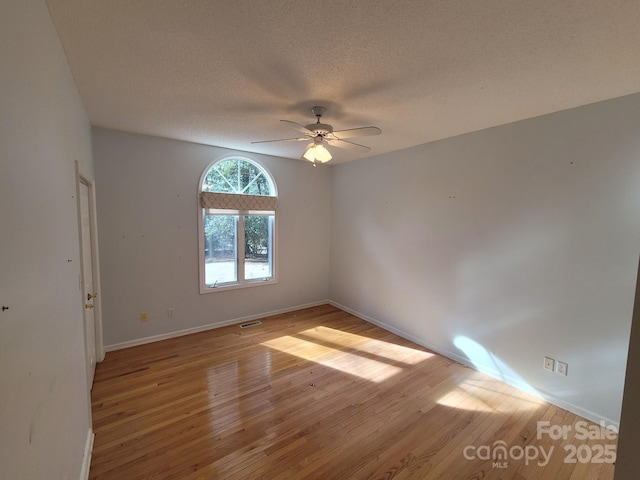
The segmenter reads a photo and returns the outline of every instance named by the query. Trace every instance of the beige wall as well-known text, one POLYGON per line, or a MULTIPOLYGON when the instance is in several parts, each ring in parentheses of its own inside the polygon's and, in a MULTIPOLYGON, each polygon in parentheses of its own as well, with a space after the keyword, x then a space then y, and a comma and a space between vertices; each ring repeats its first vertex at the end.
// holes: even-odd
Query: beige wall
POLYGON ((85 447, 90 437, 90 416, 85 364, 82 299, 79 285, 80 263, 75 171, 74 161, 79 161, 81 174, 91 180, 93 176, 90 130, 88 120, 44 0, 7 0, 0 3, 0 99, 2 121, 0 125, 0 303, 10 309, 0 313, 0 478, 15 480, 54 479, 79 479, 85 447))
POLYGON ((520 387, 533 390, 556 404, 590 419, 619 422, 640 239, 640 95, 633 95, 498 127, 360 161, 333 167, 330 299, 445 354, 520 387), (544 355, 570 364, 567 378, 544 370, 542 366, 544 355))
POLYGON ((236 319, 323 301, 328 298, 330 183, 330 169, 322 166, 315 168, 308 162, 235 152, 226 149, 166 139, 96 128, 93 136, 96 165, 98 214, 102 283, 102 299, 105 345, 111 346, 183 330, 224 323, 236 319), (256 160, 272 174, 278 188, 277 247, 278 284, 274 284, 200 295, 198 281, 198 183, 206 167, 214 161, 236 153, 256 160), (140 323, 140 312, 149 313, 149 321, 140 323), (171 318, 166 314, 169 307, 174 310, 171 318))

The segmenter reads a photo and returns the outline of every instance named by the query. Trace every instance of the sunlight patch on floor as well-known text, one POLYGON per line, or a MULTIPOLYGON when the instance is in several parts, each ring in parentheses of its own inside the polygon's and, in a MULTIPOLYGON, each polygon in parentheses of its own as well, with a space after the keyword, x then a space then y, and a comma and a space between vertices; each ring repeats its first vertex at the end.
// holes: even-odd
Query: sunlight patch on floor
MULTIPOLYGON (((402 371, 400 367, 352 353, 329 347, 316 342, 290 336, 283 336, 262 343, 264 346, 320 364, 361 378, 379 383, 402 371)), ((326 337, 317 339, 319 341, 329 341, 326 337)), ((389 346, 386 342, 379 342, 389 346)), ((350 344, 349 348, 356 348, 350 344)))
POLYGON ((437 400, 440 405, 474 411, 493 413, 509 413, 517 411, 523 411, 534 410, 545 404, 544 400, 522 392, 498 380, 490 379, 476 372, 473 377, 463 381, 449 392, 437 400))
POLYGON ((355 349, 373 355, 386 358, 392 362, 400 362, 411 365, 417 364, 436 355, 432 353, 396 344, 374 339, 364 336, 350 333, 324 326, 314 328, 303 331, 301 335, 312 338, 319 341, 330 342, 341 347, 355 349))

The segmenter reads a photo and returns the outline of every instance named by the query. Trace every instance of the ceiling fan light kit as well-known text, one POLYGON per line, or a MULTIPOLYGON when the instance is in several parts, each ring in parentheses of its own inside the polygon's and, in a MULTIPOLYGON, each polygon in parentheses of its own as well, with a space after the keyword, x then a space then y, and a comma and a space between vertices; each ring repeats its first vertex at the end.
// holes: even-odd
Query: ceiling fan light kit
POLYGON ((253 144, 286 141, 295 141, 311 139, 314 140, 308 144, 302 158, 312 162, 315 167, 316 162, 325 163, 332 159, 332 156, 324 144, 325 140, 328 145, 348 149, 356 150, 362 152, 368 152, 371 148, 344 139, 362 136, 380 135, 381 131, 379 128, 372 126, 355 128, 337 131, 334 131, 332 125, 320 123, 320 119, 326 110, 323 106, 314 106, 311 110, 317 119, 315 123, 304 126, 295 122, 284 120, 280 121, 287 124, 304 135, 303 137, 281 139, 252 142, 253 144))
POLYGON ((316 160, 322 163, 325 163, 332 159, 330 152, 325 148, 322 142, 322 137, 315 137, 313 142, 308 145, 303 157, 308 160, 315 164, 316 160))

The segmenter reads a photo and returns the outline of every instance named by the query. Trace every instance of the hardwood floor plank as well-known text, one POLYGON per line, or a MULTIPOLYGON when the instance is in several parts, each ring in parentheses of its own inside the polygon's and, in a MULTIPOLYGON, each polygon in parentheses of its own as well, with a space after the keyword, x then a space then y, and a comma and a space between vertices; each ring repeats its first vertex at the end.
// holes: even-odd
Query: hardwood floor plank
POLYGON ((606 463, 565 463, 566 445, 587 445, 590 450, 603 441, 589 440, 537 438, 537 421, 547 421, 554 425, 568 425, 574 430, 583 419, 421 347, 327 304, 263 319, 261 325, 247 329, 232 326, 108 353, 104 362, 97 366, 92 401, 95 441, 90 474, 91 480, 193 479, 261 479, 276 480, 317 479, 525 479, 613 479, 613 465, 606 463), (553 447, 555 451, 546 465, 512 458, 499 467, 491 457, 465 458, 465 448, 492 448, 499 442, 522 451, 553 447))

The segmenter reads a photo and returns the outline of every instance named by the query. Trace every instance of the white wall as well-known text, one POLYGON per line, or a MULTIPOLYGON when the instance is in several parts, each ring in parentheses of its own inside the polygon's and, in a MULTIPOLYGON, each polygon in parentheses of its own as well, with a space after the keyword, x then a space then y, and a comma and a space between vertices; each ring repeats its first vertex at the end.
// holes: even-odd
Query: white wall
POLYGON ((58 479, 79 479, 84 450, 90 435, 90 416, 85 364, 82 300, 79 287, 80 261, 74 160, 79 162, 82 175, 93 179, 92 156, 89 124, 44 0, 7 0, 0 3, 0 139, 0 303, 10 309, 0 313, 0 478, 9 480, 58 479))
POLYGON ((201 175, 211 162, 232 154, 246 154, 209 146, 96 128, 93 133, 97 183, 97 198, 102 286, 102 302, 105 345, 109 346, 212 324, 221 324, 227 321, 326 300, 328 296, 330 185, 330 169, 321 167, 314 168, 307 162, 256 155, 249 156, 265 166, 277 182, 280 206, 277 214, 278 284, 200 295, 198 283, 198 267, 197 194, 201 175), (139 317, 140 312, 149 313, 149 321, 141 323, 139 317), (167 316, 167 308, 174 308, 173 318, 167 316))
POLYGON ((480 368, 521 386, 528 386, 562 406, 591 419, 619 420, 640 239, 640 94, 523 121, 368 159, 333 167, 332 184, 330 298, 339 304, 390 327, 456 359, 467 360, 480 368), (544 355, 569 363, 569 375, 565 377, 542 370, 544 355))

